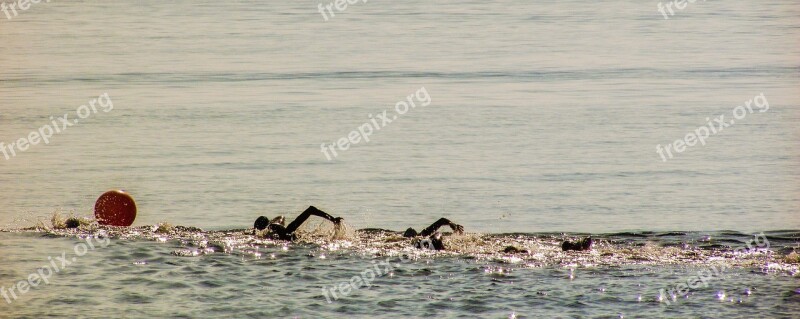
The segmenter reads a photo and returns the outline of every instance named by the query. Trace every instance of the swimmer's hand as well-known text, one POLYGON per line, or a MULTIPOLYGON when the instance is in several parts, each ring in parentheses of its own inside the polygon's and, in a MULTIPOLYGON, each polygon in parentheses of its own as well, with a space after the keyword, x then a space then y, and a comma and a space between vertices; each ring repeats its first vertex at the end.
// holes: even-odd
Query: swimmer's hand
POLYGON ((333 223, 336 225, 342 225, 340 224, 344 221, 343 218, 339 217, 333 219, 333 223))
POLYGON ((455 234, 459 234, 459 235, 464 233, 464 227, 460 225, 453 223, 451 223, 450 226, 452 230, 453 230, 455 234))

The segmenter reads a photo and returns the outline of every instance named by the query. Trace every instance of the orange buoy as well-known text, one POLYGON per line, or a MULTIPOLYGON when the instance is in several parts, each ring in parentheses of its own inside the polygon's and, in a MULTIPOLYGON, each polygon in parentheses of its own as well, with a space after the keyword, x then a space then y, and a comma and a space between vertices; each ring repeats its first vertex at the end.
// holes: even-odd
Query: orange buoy
POLYGON ((110 190, 101 195, 97 200, 95 206, 95 217, 100 225, 115 226, 121 226, 126 227, 132 225, 136 217, 136 206, 132 197, 127 193, 121 190, 110 190))

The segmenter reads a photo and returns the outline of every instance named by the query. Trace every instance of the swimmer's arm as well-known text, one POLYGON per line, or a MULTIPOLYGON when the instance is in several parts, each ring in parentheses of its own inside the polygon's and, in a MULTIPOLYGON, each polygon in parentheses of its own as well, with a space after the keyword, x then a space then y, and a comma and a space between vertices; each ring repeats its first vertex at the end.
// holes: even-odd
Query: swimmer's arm
POLYGON ((328 220, 335 224, 339 224, 339 223, 344 220, 340 217, 334 217, 320 210, 313 206, 310 206, 306 211, 311 215, 317 216, 328 220))
POLYGON ((421 236, 427 237, 438 231, 438 229, 444 226, 448 226, 456 233, 463 233, 463 226, 456 224, 445 218, 441 218, 435 222, 430 226, 422 230, 418 235, 421 236))
POLYGON ((311 215, 316 216, 327 219, 337 225, 341 223, 342 218, 336 218, 320 210, 313 206, 311 206, 302 213, 291 223, 286 228, 287 233, 290 234, 297 230, 311 215))

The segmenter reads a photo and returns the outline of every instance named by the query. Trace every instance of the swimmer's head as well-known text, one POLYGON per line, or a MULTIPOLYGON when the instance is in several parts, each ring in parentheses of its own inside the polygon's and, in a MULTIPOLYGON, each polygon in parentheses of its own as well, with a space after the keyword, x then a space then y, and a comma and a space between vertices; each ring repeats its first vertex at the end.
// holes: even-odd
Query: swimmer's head
POLYGON ((254 228, 258 230, 262 230, 266 229, 269 225, 270 224, 270 220, 267 217, 263 216, 259 216, 254 223, 254 228))
POLYGON ((433 244, 435 250, 445 250, 445 248, 442 239, 442 235, 437 232, 430 236, 430 239, 433 244))
POLYGON ((419 234, 412 228, 408 228, 404 233, 403 236, 407 238, 415 237, 419 234))
POLYGON ((412 241, 412 245, 418 249, 437 250, 445 250, 445 247, 441 238, 441 233, 440 235, 438 232, 426 239, 416 239, 412 241))
POLYGON ((65 224, 66 228, 71 229, 77 228, 80 227, 80 220, 76 218, 73 217, 66 220, 65 224))

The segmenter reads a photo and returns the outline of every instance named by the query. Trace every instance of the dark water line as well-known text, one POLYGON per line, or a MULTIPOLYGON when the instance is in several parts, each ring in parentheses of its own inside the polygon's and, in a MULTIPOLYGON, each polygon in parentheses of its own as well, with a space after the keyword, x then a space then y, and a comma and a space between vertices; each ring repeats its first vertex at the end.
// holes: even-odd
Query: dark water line
POLYGON ((428 72, 406 71, 346 71, 279 73, 265 72, 207 73, 171 73, 161 72, 82 75, 78 77, 72 77, 59 75, 47 76, 12 75, 7 74, 0 80, 0 84, 22 84, 35 83, 46 84, 69 83, 123 83, 127 84, 146 83, 195 83, 304 80, 316 79, 323 80, 360 79, 364 80, 383 79, 447 79, 470 80, 494 80, 503 79, 527 81, 582 80, 599 79, 632 79, 636 78, 667 79, 708 78, 735 78, 744 76, 753 77, 774 77, 778 75, 795 76, 800 75, 800 66, 787 67, 781 66, 715 69, 710 68, 678 69, 634 68, 596 69, 557 71, 487 71, 465 72, 428 72))

